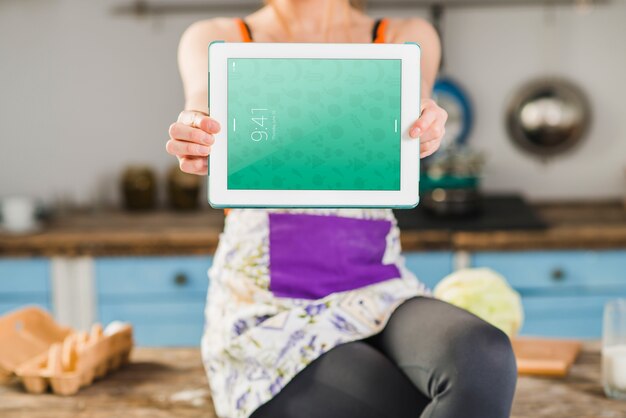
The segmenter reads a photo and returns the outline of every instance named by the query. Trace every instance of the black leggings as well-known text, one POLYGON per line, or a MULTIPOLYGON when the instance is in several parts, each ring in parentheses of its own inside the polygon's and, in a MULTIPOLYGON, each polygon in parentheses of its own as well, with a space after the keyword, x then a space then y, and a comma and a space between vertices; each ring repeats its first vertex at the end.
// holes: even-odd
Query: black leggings
POLYGON ((509 338, 503 332, 468 312, 436 299, 427 297, 415 297, 404 302, 392 315, 383 331, 364 340, 342 344, 323 354, 299 373, 273 398, 254 412, 251 418, 504 418, 509 417, 517 378, 517 368, 509 338))

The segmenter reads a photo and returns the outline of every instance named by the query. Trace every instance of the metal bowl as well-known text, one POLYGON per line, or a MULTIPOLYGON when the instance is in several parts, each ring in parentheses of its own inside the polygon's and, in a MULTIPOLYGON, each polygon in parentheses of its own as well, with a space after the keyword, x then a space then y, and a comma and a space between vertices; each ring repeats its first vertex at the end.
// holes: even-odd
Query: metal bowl
POLYGON ((506 118, 508 132, 515 143, 523 150, 536 155, 545 156, 556 155, 572 148, 578 144, 587 132, 591 121, 591 110, 587 97, 581 89, 571 82, 560 78, 544 78, 531 81, 520 88, 514 96, 509 105, 506 118))

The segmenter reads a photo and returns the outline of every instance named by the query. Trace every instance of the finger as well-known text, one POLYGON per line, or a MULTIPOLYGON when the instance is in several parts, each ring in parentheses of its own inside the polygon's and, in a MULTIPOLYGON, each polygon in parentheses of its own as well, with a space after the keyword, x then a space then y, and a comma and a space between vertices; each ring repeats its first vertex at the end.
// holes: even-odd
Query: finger
POLYGON ((221 128, 220 124, 216 120, 206 116, 202 116, 201 118, 196 121, 195 125, 204 131, 210 133, 215 134, 220 132, 221 128))
POLYGON ((445 134, 445 130, 444 126, 436 122, 431 125, 422 135, 420 138, 421 143, 425 143, 442 139, 445 134))
POLYGON ((210 145, 214 144, 214 136, 202 130, 194 128, 179 122, 170 125, 169 131, 170 139, 192 142, 199 144, 210 145))
POLYGON ((197 128, 202 130, 208 133, 218 133, 221 129, 220 124, 215 120, 211 118, 196 111, 185 110, 180 113, 178 118, 178 122, 188 126, 197 128))
POLYGON ((195 143, 171 139, 166 143, 166 150, 169 154, 177 156, 200 156, 207 157, 210 153, 210 146, 200 145, 195 143))
POLYGON ((438 117, 438 112, 434 109, 429 107, 425 109, 422 113, 420 117, 414 124, 410 132, 410 135, 412 138, 416 138, 423 134, 438 117))
POLYGON ((208 174, 208 161, 206 158, 198 157, 179 157, 179 166, 182 171, 190 174, 203 175, 208 174))
POLYGON ((439 149, 440 143, 439 141, 432 141, 428 143, 421 143, 420 146, 420 158, 424 158, 431 155, 439 149))

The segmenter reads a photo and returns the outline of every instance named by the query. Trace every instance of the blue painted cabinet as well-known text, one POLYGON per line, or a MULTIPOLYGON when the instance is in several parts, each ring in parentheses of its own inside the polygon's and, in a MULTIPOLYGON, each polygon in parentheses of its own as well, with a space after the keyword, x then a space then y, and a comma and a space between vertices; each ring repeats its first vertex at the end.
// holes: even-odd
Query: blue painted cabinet
POLYGON ((51 308, 50 276, 50 260, 43 258, 6 258, 0 260, 0 315, 17 308, 27 305, 37 305, 48 310, 51 308))
POLYGON ((612 298, 626 297, 626 250, 616 251, 540 251, 518 252, 485 252, 477 253, 472 256, 472 267, 489 267, 504 275, 512 286, 521 294, 526 317, 521 333, 525 335, 535 335, 580 338, 600 338, 602 331, 602 315, 604 303, 612 298))
POLYGON ((114 320, 128 321, 133 324, 136 343, 140 346, 199 346, 204 324, 204 309, 208 283, 207 271, 211 264, 211 257, 189 257, 124 257, 100 258, 95 260, 95 270, 98 311, 98 320, 105 325, 114 320))
POLYGON ((442 279, 453 271, 453 253, 446 251, 435 251, 431 252, 410 252, 404 254, 406 267, 417 276, 417 278, 425 284, 431 289, 442 279))
MULTIPOLYGON (((626 250, 609 251, 539 251, 517 252, 479 252, 471 255, 471 264, 475 267, 489 267, 501 273, 522 296, 526 316, 522 334, 580 338, 600 338, 603 306, 607 300, 618 297, 626 297, 626 250)), ((179 257, 115 257, 95 259, 96 301, 97 320, 105 324, 115 320, 130 321, 134 326, 137 344, 141 346, 198 346, 202 335, 206 294, 209 283, 207 272, 211 264, 211 256, 183 256, 179 257)), ((51 311, 51 287, 50 260, 43 258, 0 258, 0 314, 27 304, 35 304, 51 311)), ((404 254, 406 267, 431 289, 444 277, 453 271, 453 253, 449 251, 411 252, 404 254)))

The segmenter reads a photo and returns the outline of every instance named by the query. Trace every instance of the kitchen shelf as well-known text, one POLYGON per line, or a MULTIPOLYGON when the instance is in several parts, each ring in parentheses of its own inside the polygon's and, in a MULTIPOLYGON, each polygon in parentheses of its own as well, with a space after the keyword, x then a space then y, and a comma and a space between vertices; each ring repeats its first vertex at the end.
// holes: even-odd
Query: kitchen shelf
MULTIPOLYGON (((111 10, 113 15, 133 15, 138 16, 155 15, 188 14, 207 12, 216 13, 223 12, 227 13, 246 12, 257 9, 260 4, 258 0, 226 0, 178 1, 137 0, 124 4, 114 6, 111 10)), ((451 8, 496 7, 519 6, 552 6, 599 5, 609 3, 611 0, 371 0, 367 2, 368 10, 407 10, 419 8, 445 7, 451 8)))

